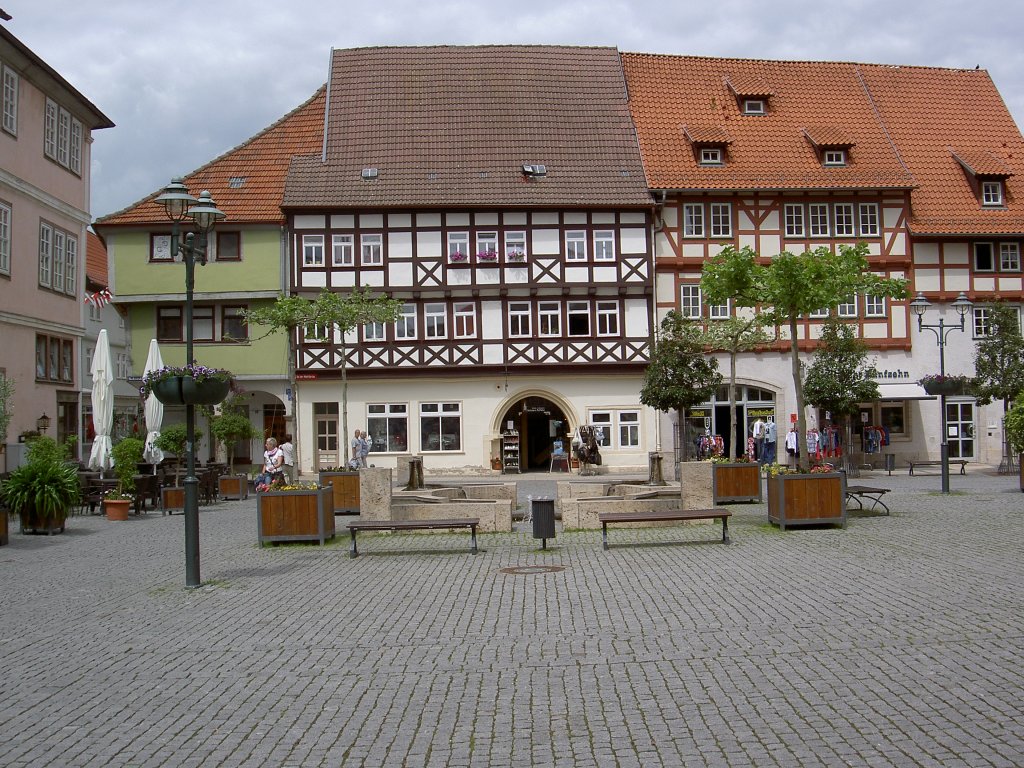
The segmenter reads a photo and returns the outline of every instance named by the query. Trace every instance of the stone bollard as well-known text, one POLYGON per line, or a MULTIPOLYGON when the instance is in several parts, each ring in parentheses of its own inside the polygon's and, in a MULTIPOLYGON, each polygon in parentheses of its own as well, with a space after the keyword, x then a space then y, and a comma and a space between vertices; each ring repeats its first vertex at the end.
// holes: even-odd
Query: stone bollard
POLYGON ((658 452, 649 452, 649 476, 648 485, 655 486, 662 486, 666 485, 663 474, 662 464, 663 458, 662 454, 658 452))
POLYGON ((424 488, 422 457, 410 457, 409 462, 409 476, 407 484, 404 489, 408 491, 421 490, 425 489, 424 488))
POLYGON ((388 468, 368 468, 359 470, 360 496, 360 518, 364 520, 390 520, 392 515, 391 507, 392 493, 392 470, 388 468))

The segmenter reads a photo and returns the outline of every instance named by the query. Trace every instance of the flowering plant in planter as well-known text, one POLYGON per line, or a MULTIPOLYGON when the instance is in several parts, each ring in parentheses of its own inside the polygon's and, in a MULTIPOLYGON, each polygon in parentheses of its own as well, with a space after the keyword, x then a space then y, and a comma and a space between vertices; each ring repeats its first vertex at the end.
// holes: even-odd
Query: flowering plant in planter
POLYGON ((277 476, 269 483, 264 482, 256 485, 255 489, 257 493, 262 493, 270 491, 277 491, 285 489, 285 481, 283 476, 277 476))
POLYGON ((477 253, 477 258, 479 261, 496 262, 498 258, 498 253, 494 250, 484 250, 477 253))
POLYGON ((964 394, 970 391, 973 382, 972 378, 965 375, 953 375, 931 374, 923 377, 917 381, 929 394, 964 394))
POLYGON ((506 253, 506 257, 509 262, 523 262, 527 259, 524 251, 516 249, 512 249, 514 250, 510 250, 506 253))
POLYGON ((726 456, 716 456, 711 458, 712 463, 717 463, 721 464, 728 463, 754 463, 747 454, 744 453, 739 455, 735 458, 731 459, 726 456))
POLYGON ((449 260, 455 263, 464 262, 468 259, 468 255, 458 250, 456 250, 449 254, 449 260))
POLYGON ((212 368, 194 363, 186 366, 166 366, 147 373, 143 376, 140 392, 143 398, 147 398, 157 383, 179 377, 190 378, 199 383, 207 381, 233 382, 233 375, 229 370, 212 368))
POLYGON ((835 471, 835 467, 833 465, 826 463, 814 465, 810 469, 810 473, 816 473, 821 474, 830 473, 835 471))
POLYGON ((775 477, 780 475, 799 474, 798 470, 788 466, 774 463, 764 465, 764 470, 767 477, 775 477))

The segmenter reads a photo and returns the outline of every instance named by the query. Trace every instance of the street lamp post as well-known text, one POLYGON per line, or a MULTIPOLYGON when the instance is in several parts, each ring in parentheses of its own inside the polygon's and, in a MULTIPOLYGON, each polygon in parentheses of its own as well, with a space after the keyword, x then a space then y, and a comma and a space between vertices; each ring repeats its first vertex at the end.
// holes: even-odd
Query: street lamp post
MULTIPOLYGON (((201 266, 206 264, 208 236, 217 222, 226 215, 217 209, 209 192, 203 190, 198 199, 191 196, 181 179, 174 179, 155 200, 161 204, 172 223, 171 252, 175 258, 180 253, 185 265, 185 278, 186 298, 185 302, 186 366, 194 365, 193 342, 193 307, 194 267, 197 257, 201 266), (197 231, 187 233, 180 239, 180 224, 189 218, 197 231)), ((198 494, 198 479, 195 473, 195 404, 186 403, 186 477, 184 481, 184 500, 186 587, 199 587, 200 581, 198 494)))
MULTIPOLYGON (((939 350, 940 376, 945 376, 944 350, 947 336, 955 330, 965 331, 966 316, 972 308, 972 303, 962 291, 952 303, 959 316, 959 324, 946 326, 944 319, 940 317, 938 323, 928 324, 923 322, 923 315, 932 304, 920 292, 910 304, 911 309, 917 317, 919 331, 927 329, 935 334, 939 350)), ((946 394, 940 393, 941 438, 940 447, 941 473, 941 493, 950 493, 946 401, 946 394)))

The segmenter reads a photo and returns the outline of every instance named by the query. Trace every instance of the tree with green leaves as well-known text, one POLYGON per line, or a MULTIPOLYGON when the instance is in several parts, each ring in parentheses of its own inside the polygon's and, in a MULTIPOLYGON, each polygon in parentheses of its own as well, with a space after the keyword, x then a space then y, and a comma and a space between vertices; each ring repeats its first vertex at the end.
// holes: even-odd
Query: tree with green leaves
POLYGON ((649 364, 645 372, 640 395, 640 402, 661 411, 677 410, 683 459, 688 460, 688 442, 685 429, 686 410, 710 399, 722 381, 717 360, 706 353, 706 339, 699 325, 686 319, 676 310, 668 313, 661 323, 649 364))
MULTIPOLYGON (((977 340, 975 352, 975 375, 972 381, 972 391, 981 406, 996 400, 1002 400, 1005 421, 1011 404, 1024 390, 1024 340, 1020 328, 1020 318, 1016 309, 999 302, 985 307, 989 314, 989 334, 977 340)), ((1003 462, 1010 470, 1014 466, 1016 453, 1005 438, 1007 459, 1003 462)))
POLYGON ((859 412, 859 404, 863 402, 875 402, 881 395, 874 377, 874 367, 868 356, 868 345, 857 336, 853 327, 834 318, 830 318, 823 327, 818 346, 808 367, 804 383, 804 391, 808 402, 831 413, 834 421, 843 421, 845 441, 849 447, 852 437, 852 417, 859 412))
MULTIPOLYGON (((824 246, 798 254, 785 251, 764 263, 753 249, 728 247, 705 263, 701 284, 708 303, 721 304, 731 299, 736 307, 749 307, 762 312, 766 321, 780 327, 788 335, 792 377, 795 391, 798 433, 806 436, 805 399, 799 345, 800 320, 816 310, 830 309, 858 294, 902 299, 906 297, 906 280, 883 278, 870 271, 867 244, 861 243, 855 246, 840 245, 835 252, 824 246)), ((800 451, 800 465, 805 471, 809 465, 807 451, 800 451)))
POLYGON ((7 377, 6 375, 0 374, 0 449, 6 445, 7 434, 11 418, 13 414, 12 407, 12 403, 15 389, 15 385, 13 379, 7 377))
POLYGON ((210 431, 212 436, 224 445, 229 475, 234 471, 234 462, 235 444, 241 440, 250 440, 257 435, 257 430, 244 410, 242 405, 248 396, 243 392, 233 392, 221 403, 219 412, 210 417, 210 431))
MULTIPOLYGON (((738 355, 742 352, 749 351, 770 343, 772 337, 764 330, 764 320, 758 312, 744 317, 735 316, 709 324, 705 334, 711 349, 727 353, 729 357, 729 414, 735 414, 737 397, 736 376, 736 363, 738 355)), ((745 425, 733 424, 732 438, 729 442, 729 459, 734 460, 738 454, 737 448, 745 434, 745 425)))
POLYGON ((1011 452, 1015 454, 1024 454, 1024 389, 1014 399, 1013 405, 1005 415, 1004 426, 1007 444, 1011 452))
MULTIPOLYGON (((342 410, 342 434, 348 436, 347 356, 346 335, 361 326, 370 323, 394 322, 401 313, 402 302, 382 295, 377 295, 366 286, 342 294, 324 287, 312 302, 300 296, 281 295, 274 303, 245 312, 248 323, 268 328, 266 333, 283 332, 288 335, 290 348, 289 361, 289 380, 295 392, 295 357, 293 347, 296 329, 302 328, 307 338, 331 341, 337 331, 341 346, 342 410)), ((343 440, 348 459, 348 442, 343 440)))

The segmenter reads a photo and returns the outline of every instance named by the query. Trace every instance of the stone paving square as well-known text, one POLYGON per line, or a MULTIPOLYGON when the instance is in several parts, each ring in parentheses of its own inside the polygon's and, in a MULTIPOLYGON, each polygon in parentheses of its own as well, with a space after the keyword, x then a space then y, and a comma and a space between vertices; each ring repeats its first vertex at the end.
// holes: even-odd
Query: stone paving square
MULTIPOLYGON (((349 559, 345 528, 331 545, 256 546, 255 499, 204 506, 200 513, 202 588, 184 589, 184 518, 154 513, 117 524, 100 517, 72 517, 61 537, 22 536, 13 521, 10 545, 0 548, 0 766, 38 766, 325 766, 1024 766, 1024 498, 1016 479, 973 466, 942 496, 938 477, 871 472, 859 481, 888 488, 892 517, 852 515, 847 528, 777 530, 768 524, 765 504, 730 504, 732 545, 724 546, 702 528, 618 529, 611 550, 601 549, 600 531, 560 532, 544 552, 526 531, 480 535, 481 554, 468 554, 465 533, 360 535, 360 558, 349 559)), ((550 494, 559 476, 520 476, 519 496, 550 494)))

